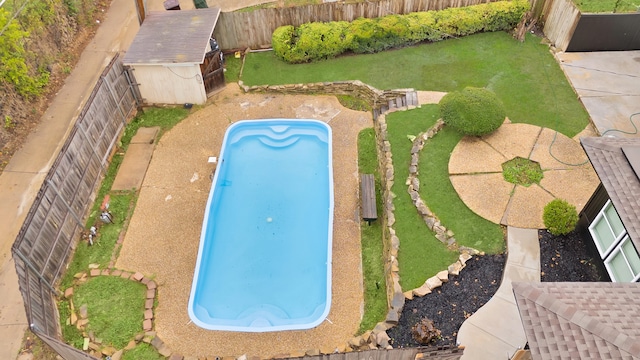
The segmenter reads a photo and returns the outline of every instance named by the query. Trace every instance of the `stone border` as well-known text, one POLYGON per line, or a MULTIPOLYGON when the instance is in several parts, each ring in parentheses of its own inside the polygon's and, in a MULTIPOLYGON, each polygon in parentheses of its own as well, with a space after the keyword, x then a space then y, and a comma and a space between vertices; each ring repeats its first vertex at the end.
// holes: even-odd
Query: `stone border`
MULTIPOLYGON (((155 281, 139 272, 131 272, 110 268, 106 269, 90 268, 89 272, 82 272, 74 275, 74 280, 73 285, 65 290, 63 297, 69 301, 71 310, 71 314, 68 320, 70 325, 75 325, 78 330, 82 331, 85 336, 83 351, 87 351, 91 355, 100 358, 103 356, 110 356, 112 360, 118 360, 122 357, 124 350, 128 350, 134 348, 141 340, 151 344, 156 337, 153 328, 153 323, 154 315, 153 311, 154 305, 157 295, 157 285, 155 281), (89 278, 94 278, 100 276, 109 276, 118 277, 141 283, 146 286, 145 308, 142 329, 143 333, 138 335, 123 349, 116 349, 111 346, 103 346, 99 338, 96 338, 92 332, 85 334, 86 326, 89 322, 87 315, 85 304, 81 305, 77 314, 73 303, 74 287, 81 285, 87 282, 89 278)), ((167 350, 160 347, 156 347, 159 353, 165 356, 173 355, 167 350)))
POLYGON ((420 197, 419 190, 420 183, 418 177, 419 170, 418 167, 420 154, 426 142, 441 130, 445 124, 440 118, 431 128, 415 137, 411 151, 411 161, 409 169, 409 175, 407 179, 408 191, 413 203, 430 230, 434 232, 436 238, 451 249, 457 251, 474 255, 482 253, 477 250, 469 247, 459 246, 456 242, 454 234, 451 230, 444 227, 438 218, 428 207, 422 198, 420 197))
POLYGON ((393 227, 395 221, 393 200, 395 196, 392 191, 395 177, 390 143, 388 139, 386 119, 385 113, 378 117, 377 133, 382 142, 380 148, 384 181, 384 215, 390 238, 390 246, 388 255, 389 268, 388 268, 390 283, 388 287, 392 294, 388 313, 385 321, 378 323, 373 330, 373 339, 378 347, 387 348, 389 338, 384 336, 387 330, 397 324, 406 299, 411 299, 415 296, 425 296, 448 281, 448 275, 458 275, 470 258, 480 252, 474 249, 458 246, 452 231, 446 229, 426 205, 418 193, 419 188, 418 171, 419 154, 423 147, 425 142, 443 128, 444 123, 440 120, 425 132, 418 135, 413 141, 413 146, 411 150, 411 160, 408 177, 406 183, 413 203, 430 230, 435 232, 438 239, 450 248, 461 252, 457 261, 427 280, 418 288, 407 291, 403 293, 400 284, 399 268, 397 259, 400 243, 393 227), (384 335, 379 334, 384 331, 384 335))
POLYGON ((250 92, 268 92, 293 95, 299 94, 310 95, 314 94, 337 95, 349 95, 366 101, 373 109, 374 120, 386 112, 392 109, 401 109, 414 108, 419 105, 415 90, 410 88, 404 89, 387 90, 383 91, 375 88, 358 80, 351 81, 342 81, 301 84, 273 85, 245 86, 241 80, 238 83, 240 87, 245 93, 250 92))

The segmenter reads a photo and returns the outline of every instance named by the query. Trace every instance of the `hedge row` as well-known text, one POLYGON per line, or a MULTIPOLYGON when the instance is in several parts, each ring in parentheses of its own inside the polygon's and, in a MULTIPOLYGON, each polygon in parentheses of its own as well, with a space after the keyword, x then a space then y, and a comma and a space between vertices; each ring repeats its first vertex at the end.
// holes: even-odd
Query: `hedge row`
POLYGON ((285 61, 291 63, 300 63, 331 58, 348 51, 356 53, 373 53, 396 47, 410 45, 424 41, 434 42, 450 37, 464 36, 483 31, 496 31, 513 29, 531 5, 525 0, 514 0, 512 1, 503 1, 460 8, 450 8, 443 10, 412 13, 407 15, 392 15, 373 19, 359 18, 350 23, 342 21, 323 23, 317 22, 303 24, 296 28, 290 25, 278 27, 272 35, 272 46, 276 55, 285 61))

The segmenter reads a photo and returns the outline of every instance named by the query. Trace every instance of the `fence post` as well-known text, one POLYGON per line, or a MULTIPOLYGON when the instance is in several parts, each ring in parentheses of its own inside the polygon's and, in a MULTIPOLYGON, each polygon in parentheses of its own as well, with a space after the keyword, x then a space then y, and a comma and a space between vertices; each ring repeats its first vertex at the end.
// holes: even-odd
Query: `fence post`
POLYGON ((124 73, 128 84, 132 94, 136 102, 137 107, 138 106, 142 103, 142 99, 139 98, 139 91, 137 87, 137 83, 134 84, 133 80, 132 82, 132 76, 129 72, 131 70, 127 67, 126 66, 123 70, 124 73))

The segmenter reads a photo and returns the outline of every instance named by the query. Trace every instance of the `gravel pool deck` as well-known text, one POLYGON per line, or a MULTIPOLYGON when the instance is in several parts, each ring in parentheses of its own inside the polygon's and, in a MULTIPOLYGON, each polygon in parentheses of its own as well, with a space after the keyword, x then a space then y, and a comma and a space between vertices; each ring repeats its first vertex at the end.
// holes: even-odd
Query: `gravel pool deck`
POLYGON ((334 96, 284 96, 269 94, 244 94, 234 85, 228 85, 224 90, 210 99, 206 107, 194 112, 174 128, 162 136, 157 145, 141 188, 135 211, 131 219, 116 266, 120 269, 140 272, 155 279, 158 285, 158 302, 154 322, 156 333, 172 351, 191 357, 253 356, 270 357, 282 354, 299 354, 309 349, 330 350, 342 347, 357 331, 362 314, 363 300, 358 201, 357 136, 362 129, 374 126, 370 113, 350 110, 342 107, 334 96), (216 166, 207 162, 209 156, 218 156, 225 130, 232 123, 239 120, 261 118, 311 118, 328 122, 333 131, 333 164, 335 205, 334 214, 332 294, 332 306, 327 321, 310 330, 263 333, 243 333, 205 330, 192 324, 186 311, 198 249, 204 210, 211 184, 210 175, 216 166))

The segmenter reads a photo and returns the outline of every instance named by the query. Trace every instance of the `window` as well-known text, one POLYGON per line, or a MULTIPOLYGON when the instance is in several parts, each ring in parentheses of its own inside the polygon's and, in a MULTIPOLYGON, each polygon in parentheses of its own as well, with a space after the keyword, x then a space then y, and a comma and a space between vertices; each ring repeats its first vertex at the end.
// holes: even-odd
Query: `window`
POLYGON ((590 232, 611 279, 616 282, 634 282, 640 280, 640 258, 623 225, 621 220, 612 204, 608 201, 589 227, 590 232))
POLYGON ((616 247, 609 257, 605 261, 605 266, 611 276, 613 281, 620 282, 634 282, 640 279, 640 258, 635 248, 627 236, 625 236, 620 246, 616 247))
POLYGON ((612 251, 614 247, 622 238, 627 233, 615 209, 609 200, 589 227, 589 230, 600 254, 603 259, 612 251))

